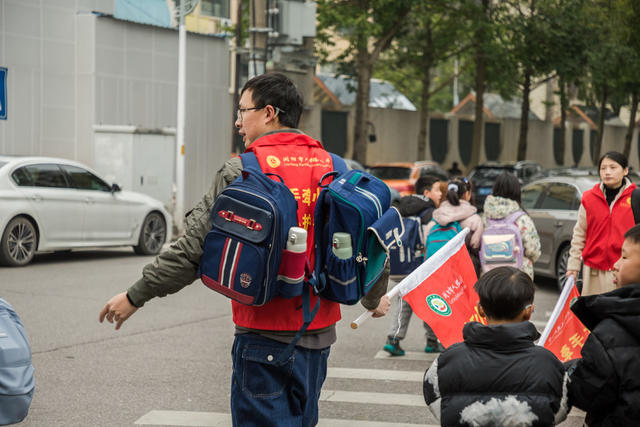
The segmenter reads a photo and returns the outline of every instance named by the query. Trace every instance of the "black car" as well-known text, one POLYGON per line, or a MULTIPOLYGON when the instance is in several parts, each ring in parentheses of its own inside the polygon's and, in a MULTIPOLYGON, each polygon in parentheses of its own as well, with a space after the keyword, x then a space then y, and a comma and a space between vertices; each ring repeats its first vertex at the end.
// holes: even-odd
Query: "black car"
POLYGON ((528 161, 519 161, 517 162, 505 162, 501 163, 495 162, 489 162, 481 164, 472 169, 468 177, 472 187, 472 200, 476 207, 481 211, 483 207, 486 197, 491 194, 493 185, 497 177, 505 172, 511 173, 518 177, 522 186, 535 179, 540 178, 544 176, 544 169, 539 163, 528 161))

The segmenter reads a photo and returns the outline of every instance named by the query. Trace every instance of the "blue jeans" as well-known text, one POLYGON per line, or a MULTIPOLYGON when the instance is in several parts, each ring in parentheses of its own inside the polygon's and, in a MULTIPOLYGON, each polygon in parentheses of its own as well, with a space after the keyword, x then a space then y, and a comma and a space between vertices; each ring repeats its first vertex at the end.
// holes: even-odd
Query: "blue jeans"
POLYGON ((291 356, 280 365, 273 364, 287 345, 255 334, 248 333, 236 335, 232 350, 233 368, 231 391, 231 412, 234 426, 259 426, 298 427, 315 426, 318 421, 318 403, 322 385, 326 377, 328 359, 330 347, 319 350, 314 350, 296 347, 291 356))

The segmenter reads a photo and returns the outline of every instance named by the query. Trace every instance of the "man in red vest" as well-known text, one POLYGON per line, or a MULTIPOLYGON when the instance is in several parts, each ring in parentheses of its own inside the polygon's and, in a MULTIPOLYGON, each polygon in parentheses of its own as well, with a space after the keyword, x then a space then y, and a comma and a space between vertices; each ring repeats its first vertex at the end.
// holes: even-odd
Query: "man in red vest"
MULTIPOLYGON (((318 420, 318 401, 325 376, 330 347, 336 340, 336 324, 340 317, 339 304, 322 299, 318 313, 296 346, 293 355, 281 364, 274 363, 303 324, 301 296, 289 299, 277 297, 263 306, 247 306, 232 300, 233 319, 235 326, 235 340, 233 346, 233 369, 231 393, 231 409, 234 426, 316 425, 318 420)), ((298 202, 298 224, 308 231, 307 252, 310 262, 314 262, 313 215, 320 177, 333 169, 330 154, 323 149, 322 144, 296 129, 303 109, 302 98, 295 86, 285 75, 269 73, 250 79, 242 89, 235 123, 247 150, 255 154, 263 171, 276 173, 283 178, 298 202)), ((218 172, 211 190, 185 218, 185 234, 143 269, 143 277, 126 291, 113 297, 100 312, 100 322, 106 319, 117 328, 148 300, 176 292, 196 280, 204 239, 211 227, 209 215, 215 199, 222 189, 241 175, 242 163, 239 157, 232 157, 218 172)), ((388 270, 362 301, 363 306, 373 312, 374 318, 384 315, 390 306, 386 294, 388 270)), ((318 297, 312 295, 310 303, 313 308, 318 297)))

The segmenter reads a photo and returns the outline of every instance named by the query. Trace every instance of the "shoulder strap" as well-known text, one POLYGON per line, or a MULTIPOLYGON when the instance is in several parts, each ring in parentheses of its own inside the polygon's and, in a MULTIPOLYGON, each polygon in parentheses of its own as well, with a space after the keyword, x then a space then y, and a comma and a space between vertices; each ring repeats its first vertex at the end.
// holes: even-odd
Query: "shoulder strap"
POLYGON ((524 211, 520 210, 518 210, 514 212, 506 217, 507 222, 510 223, 515 223, 519 217, 525 214, 524 211))
POLYGON ((333 153, 329 153, 332 159, 333 166, 334 170, 338 172, 340 174, 346 173, 348 170, 346 163, 343 158, 333 153))
POLYGON ((257 170, 261 170, 261 168, 256 156, 255 153, 251 152, 248 152, 240 154, 241 162, 242 160, 243 169, 248 168, 256 169, 257 170))
POLYGON ((635 188, 632 193, 631 196, 631 205, 633 213, 634 219, 635 224, 636 224, 640 223, 640 188, 635 188))

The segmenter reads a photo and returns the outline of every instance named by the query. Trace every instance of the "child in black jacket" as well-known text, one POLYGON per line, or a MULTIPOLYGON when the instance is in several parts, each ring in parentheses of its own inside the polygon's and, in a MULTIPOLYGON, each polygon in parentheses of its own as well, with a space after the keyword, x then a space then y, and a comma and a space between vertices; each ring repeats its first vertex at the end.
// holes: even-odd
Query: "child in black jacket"
POLYGON ((570 404, 587 411, 586 422, 588 426, 640 426, 640 225, 636 225, 625 232, 621 258, 614 265, 614 282, 617 289, 603 294, 586 296, 578 298, 571 308, 576 315, 591 332, 581 351, 582 359, 567 362, 570 374, 569 395, 570 404))
POLYGON ((498 267, 484 274, 474 286, 479 296, 478 312, 487 319, 487 326, 477 322, 466 323, 463 330, 464 341, 451 346, 439 356, 425 374, 423 388, 425 400, 433 414, 446 426, 552 426, 565 419, 568 411, 566 389, 567 376, 562 364, 551 352, 533 343, 540 336, 535 327, 529 320, 533 310, 534 284, 526 273, 511 267, 498 267))

